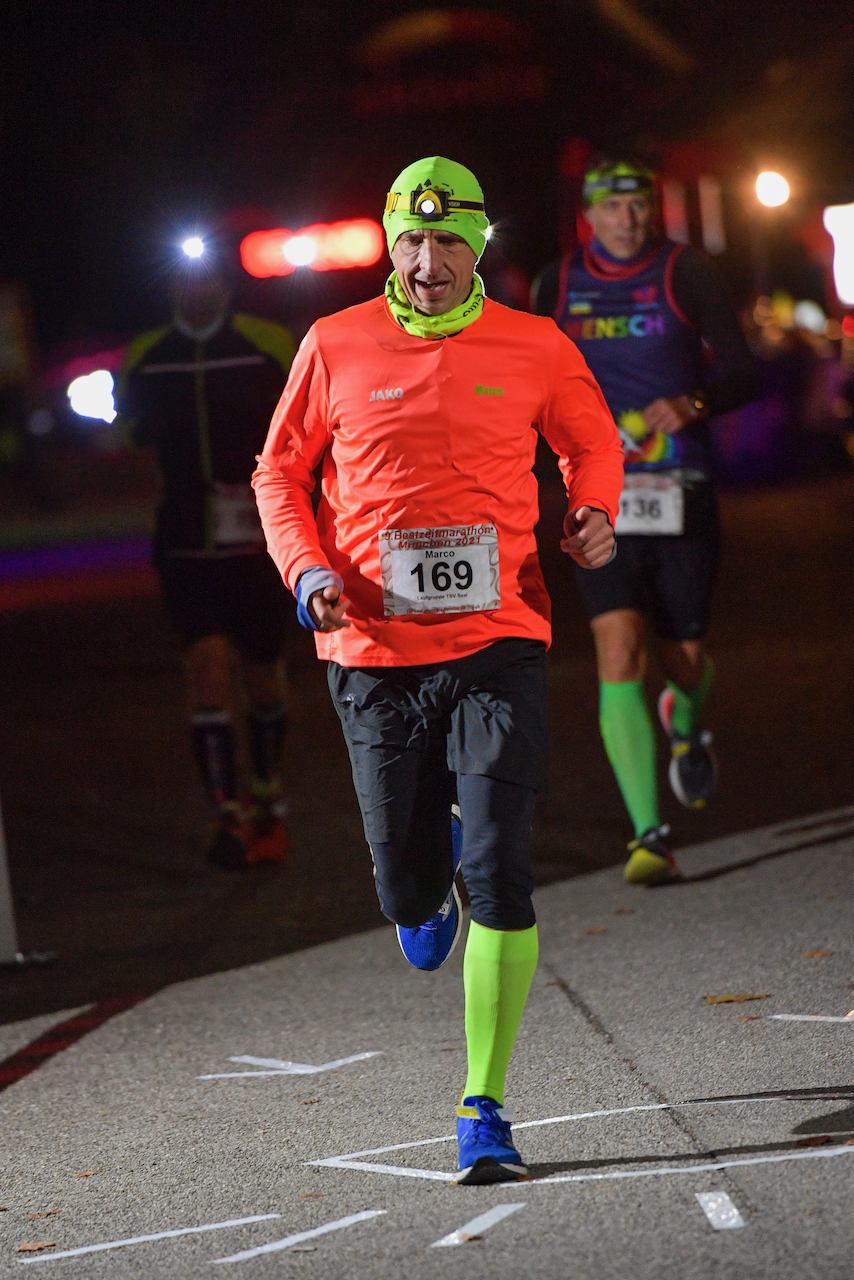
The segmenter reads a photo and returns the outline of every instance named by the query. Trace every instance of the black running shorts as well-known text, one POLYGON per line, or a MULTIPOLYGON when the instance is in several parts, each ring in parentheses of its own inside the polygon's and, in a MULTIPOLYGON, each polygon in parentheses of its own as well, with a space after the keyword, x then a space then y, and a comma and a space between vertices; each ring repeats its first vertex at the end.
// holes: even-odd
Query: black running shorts
POLYGON ((366 835, 374 859, 376 889, 386 917, 409 928, 426 921, 438 910, 452 880, 450 807, 456 795, 461 807, 464 834, 462 868, 476 922, 493 929, 525 929, 534 923, 529 855, 530 832, 536 792, 544 784, 547 750, 545 646, 537 641, 507 638, 466 657, 423 666, 346 668, 330 661, 327 680, 347 744, 366 835))
POLYGON ((590 619, 614 610, 631 609, 648 615, 655 636, 668 641, 697 640, 704 636, 708 627, 710 608, 719 564, 720 528, 716 496, 710 483, 685 490, 685 532, 677 536, 619 535, 617 541, 617 554, 612 562, 594 571, 575 566, 576 580, 590 619))
POLYGON ((274 663, 283 655, 286 625, 295 606, 273 562, 266 553, 206 558, 172 556, 159 558, 156 566, 168 617, 185 648, 210 635, 224 635, 232 641, 242 657, 251 662, 274 663))

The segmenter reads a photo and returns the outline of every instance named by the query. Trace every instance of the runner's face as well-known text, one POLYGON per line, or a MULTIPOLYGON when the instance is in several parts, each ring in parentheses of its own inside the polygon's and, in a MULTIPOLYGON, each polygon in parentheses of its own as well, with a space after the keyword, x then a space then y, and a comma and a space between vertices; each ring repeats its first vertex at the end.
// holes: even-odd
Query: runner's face
POLYGON ((637 193, 624 193, 610 196, 586 210, 586 216, 603 248, 616 259, 628 260, 640 252, 651 237, 653 229, 653 202, 649 195, 637 193))
POLYGON ((464 239, 448 231, 426 228, 403 233, 397 240, 391 252, 392 261, 402 288, 411 305, 423 314, 432 316, 443 314, 462 304, 471 292, 476 255, 464 239))

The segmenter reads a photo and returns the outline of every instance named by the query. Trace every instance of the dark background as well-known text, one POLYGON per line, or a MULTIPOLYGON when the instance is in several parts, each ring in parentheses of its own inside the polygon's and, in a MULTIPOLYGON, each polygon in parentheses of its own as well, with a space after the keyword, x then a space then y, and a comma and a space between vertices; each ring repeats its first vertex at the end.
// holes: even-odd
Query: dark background
MULTIPOLYGON (((854 197, 854 93, 851 73, 854 27, 849 0, 692 1, 642 0, 634 10, 640 30, 615 26, 612 0, 533 0, 431 5, 421 2, 199 3, 28 0, 4 18, 0 145, 0 273, 28 282, 42 343, 138 329, 160 317, 163 263, 179 237, 195 225, 296 226, 340 217, 377 216, 390 180, 413 156, 446 153, 474 168, 487 192, 489 216, 501 222, 500 247, 530 273, 557 251, 560 197, 559 159, 567 138, 582 136, 597 146, 638 146, 652 157, 673 140, 706 138, 740 150, 736 168, 777 167, 790 176, 795 194, 823 204, 854 197), (421 29, 407 41, 389 25, 408 18, 421 29), (451 27, 431 42, 426 35, 439 13, 451 27)), ((382 273, 353 273, 347 281, 302 273, 267 289, 269 308, 294 305, 321 312, 374 288, 382 273)))

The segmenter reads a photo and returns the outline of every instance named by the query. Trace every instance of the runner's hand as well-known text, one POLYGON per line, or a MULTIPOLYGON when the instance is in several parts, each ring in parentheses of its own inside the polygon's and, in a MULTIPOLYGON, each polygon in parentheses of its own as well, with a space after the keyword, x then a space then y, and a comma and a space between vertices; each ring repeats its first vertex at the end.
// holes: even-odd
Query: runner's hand
POLYGON ((581 507, 577 511, 568 513, 564 525, 564 530, 569 536, 561 542, 561 549, 568 554, 583 568, 594 569, 602 566, 609 560, 614 546, 614 532, 604 512, 592 510, 588 507, 581 507))
POLYGON ((683 395, 675 399, 660 398, 655 400, 641 413, 650 431, 672 434, 694 421, 700 416, 687 397, 683 395))
POLYGON ((321 632, 330 632, 350 627, 351 623, 343 616, 350 603, 334 586, 329 586, 321 591, 314 592, 311 596, 309 602, 309 611, 321 632))

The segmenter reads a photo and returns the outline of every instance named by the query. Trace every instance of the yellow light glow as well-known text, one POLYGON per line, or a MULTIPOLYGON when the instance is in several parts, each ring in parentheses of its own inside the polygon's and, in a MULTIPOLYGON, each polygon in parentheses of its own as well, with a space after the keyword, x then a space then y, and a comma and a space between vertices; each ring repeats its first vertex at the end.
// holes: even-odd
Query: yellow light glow
POLYGON ((764 171, 757 176, 756 183, 756 192, 758 200, 767 207, 777 207, 787 202, 790 195, 790 186, 784 177, 778 173, 771 171, 764 171))

